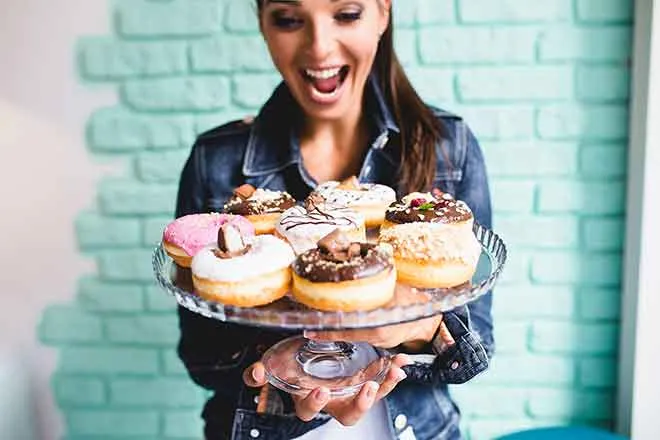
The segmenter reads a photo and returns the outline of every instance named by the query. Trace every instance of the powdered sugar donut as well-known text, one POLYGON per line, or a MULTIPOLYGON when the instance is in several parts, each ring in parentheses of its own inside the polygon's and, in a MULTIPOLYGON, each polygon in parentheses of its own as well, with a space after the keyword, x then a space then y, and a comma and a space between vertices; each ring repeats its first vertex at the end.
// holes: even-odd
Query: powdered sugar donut
POLYGON ((179 218, 167 225, 163 233, 162 244, 168 255, 181 267, 190 267, 192 257, 201 249, 217 240, 218 231, 222 225, 229 223, 235 226, 246 236, 253 236, 255 232, 254 226, 246 219, 240 216, 216 213, 190 214, 179 218))
POLYGON ((328 181, 318 186, 313 192, 323 197, 328 205, 333 205, 339 207, 345 207, 357 211, 365 217, 366 228, 377 227, 381 225, 385 215, 385 211, 390 204, 396 200, 396 195, 394 190, 386 185, 370 183, 360 183, 355 176, 342 182, 334 181, 328 181))
POLYGON ((230 225, 224 225, 218 233, 218 243, 204 248, 193 257, 191 270, 193 283, 196 293, 206 299, 221 302, 225 304, 244 307, 249 307, 267 304, 280 298, 289 291, 291 280, 291 270, 289 266, 295 257, 291 248, 286 242, 272 235, 260 235, 245 240, 237 230, 230 225))

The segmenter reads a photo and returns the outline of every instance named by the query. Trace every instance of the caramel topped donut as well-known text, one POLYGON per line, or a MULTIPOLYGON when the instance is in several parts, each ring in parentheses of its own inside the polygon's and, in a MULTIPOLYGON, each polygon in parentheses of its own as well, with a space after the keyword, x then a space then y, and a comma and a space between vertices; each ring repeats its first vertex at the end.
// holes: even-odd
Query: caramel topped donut
POLYGON ((293 264, 293 271, 300 277, 313 282, 336 282, 363 279, 376 275, 384 271, 392 269, 393 265, 391 253, 386 252, 383 247, 370 243, 362 243, 354 242, 349 244, 345 251, 333 250, 322 244, 322 239, 318 248, 309 250, 299 256, 293 264))
POLYGON ((350 237, 339 229, 336 229, 317 242, 317 248, 311 249, 298 256, 292 265, 293 273, 293 295, 296 300, 310 307, 322 310, 339 311, 369 310, 385 304, 393 297, 396 280, 396 272, 390 246, 351 241, 350 237))
POLYGON ((386 221, 393 224, 401 224, 417 222, 446 223, 446 224, 471 222, 473 218, 472 212, 466 203, 459 200, 455 200, 449 193, 438 193, 437 197, 429 193, 424 193, 414 192, 404 197, 400 200, 392 204, 387 210, 385 216, 386 221))
POLYGON ((224 206, 223 212, 245 216, 255 227, 257 234, 269 234, 274 232, 276 223, 281 213, 295 205, 295 201, 293 197, 286 192, 280 191, 274 191, 261 188, 257 189, 248 184, 244 184, 234 190, 234 194, 227 202, 224 206))

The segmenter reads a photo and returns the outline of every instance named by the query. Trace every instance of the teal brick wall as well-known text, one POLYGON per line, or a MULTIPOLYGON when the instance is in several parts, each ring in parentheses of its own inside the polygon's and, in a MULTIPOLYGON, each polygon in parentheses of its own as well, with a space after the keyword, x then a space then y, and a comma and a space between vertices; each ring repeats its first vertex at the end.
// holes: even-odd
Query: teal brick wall
MULTIPOLYGON (((399 56, 425 100, 463 115, 481 140, 490 172, 496 228, 511 246, 510 261, 494 300, 498 351, 491 370, 468 385, 452 387, 463 411, 465 432, 472 439, 490 439, 499 434, 531 426, 574 423, 611 427, 615 384, 623 227, 632 1, 621 0, 394 0, 399 56)), ((96 203, 77 218, 76 228, 80 252, 97 262, 97 273, 81 277, 75 299, 69 304, 54 304, 44 312, 39 329, 40 340, 56 349, 59 359, 51 386, 65 421, 66 439, 109 438, 200 438, 201 424, 198 415, 206 394, 189 381, 173 349, 178 335, 173 302, 152 284, 150 254, 173 210, 177 176, 196 133, 227 120, 255 113, 278 80, 257 30, 252 0, 118 0, 110 2, 113 34, 83 37, 75 50, 82 82, 116 87, 119 104, 92 113, 86 130, 90 156, 119 158, 126 165, 122 177, 107 178, 99 184, 96 203)))

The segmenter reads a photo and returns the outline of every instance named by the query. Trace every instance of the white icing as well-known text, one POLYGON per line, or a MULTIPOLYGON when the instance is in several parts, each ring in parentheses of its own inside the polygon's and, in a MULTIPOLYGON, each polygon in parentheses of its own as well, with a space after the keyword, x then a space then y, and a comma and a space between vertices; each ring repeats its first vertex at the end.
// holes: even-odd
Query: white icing
POLYGON ((350 209, 323 206, 308 212, 303 206, 296 206, 286 210, 280 218, 276 226, 276 230, 279 235, 287 239, 297 254, 316 247, 317 241, 337 228, 348 231, 357 230, 364 226, 365 220, 362 215, 350 209))
POLYGON ((340 182, 334 181, 328 181, 318 186, 314 191, 322 196, 328 204, 340 207, 352 207, 368 205, 375 205, 390 204, 396 200, 396 195, 394 190, 386 185, 378 184, 364 183, 360 184, 360 189, 355 190, 339 188, 340 182))
POLYGON ((278 271, 290 265, 296 257, 290 246, 282 240, 272 235, 261 235, 253 238, 250 250, 244 255, 226 259, 219 258, 213 253, 214 246, 208 246, 195 255, 192 261, 191 270, 196 276, 207 279, 219 281, 234 282, 278 271))
POLYGON ((427 202, 431 202, 435 200, 434 196, 431 193, 413 192, 402 198, 402 200, 403 204, 408 205, 410 205, 410 202, 415 199, 422 199, 426 201, 427 202))
POLYGON ((282 192, 269 190, 268 189, 258 188, 247 200, 251 200, 263 202, 278 199, 282 197, 282 192))

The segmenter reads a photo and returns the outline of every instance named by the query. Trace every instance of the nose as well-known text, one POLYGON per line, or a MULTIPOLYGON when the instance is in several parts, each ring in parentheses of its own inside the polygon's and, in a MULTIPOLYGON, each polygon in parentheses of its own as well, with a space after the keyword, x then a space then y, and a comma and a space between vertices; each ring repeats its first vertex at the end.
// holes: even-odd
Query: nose
POLYGON ((315 60, 325 60, 332 52, 336 43, 336 38, 334 30, 331 24, 321 20, 316 20, 310 24, 307 34, 307 48, 310 56, 315 60))

